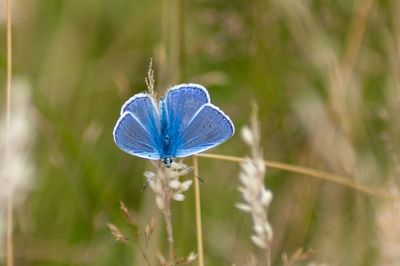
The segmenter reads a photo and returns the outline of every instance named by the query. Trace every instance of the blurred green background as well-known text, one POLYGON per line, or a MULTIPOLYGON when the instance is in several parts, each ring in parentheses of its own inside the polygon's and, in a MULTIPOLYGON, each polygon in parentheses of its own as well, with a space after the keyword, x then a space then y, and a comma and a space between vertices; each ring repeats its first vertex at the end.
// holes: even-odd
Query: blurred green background
MULTIPOLYGON (((118 206, 120 199, 133 211, 142 227, 155 215, 158 227, 149 243, 149 257, 156 258, 157 251, 167 251, 163 220, 155 206, 153 191, 140 191, 145 183, 143 172, 153 168, 147 161, 127 155, 114 146, 112 133, 121 105, 131 96, 146 89, 144 80, 151 57, 154 63, 157 91, 160 96, 170 86, 180 82, 195 82, 207 86, 213 102, 233 118, 238 133, 230 140, 211 152, 244 157, 249 152, 239 136, 240 128, 248 123, 252 101, 257 102, 262 130, 262 144, 266 159, 306 166, 339 174, 369 186, 384 187, 387 191, 396 192, 399 184, 399 132, 398 114, 400 110, 400 2, 396 0, 381 1, 365 0, 351 1, 289 0, 242 1, 232 0, 162 1, 34 0, 30 1, 13 1, 14 59, 14 85, 21 81, 30 89, 33 108, 26 119, 36 121, 31 134, 35 137, 30 157, 35 169, 29 189, 15 211, 15 265, 145 265, 136 248, 116 242, 107 227, 107 223, 114 223, 127 235, 133 235, 118 206)), ((274 197, 269 213, 274 233, 272 265, 282 265, 282 253, 291 254, 300 247, 316 250, 316 255, 299 266, 311 261, 326 265, 399 265, 400 257, 399 203, 380 199, 348 188, 288 172, 268 169, 265 185, 272 190, 274 197)), ((250 239, 252 222, 249 216, 233 207, 241 198, 238 189, 238 164, 200 158, 200 176, 207 181, 201 185, 204 244, 207 265, 251 265, 252 258, 260 255, 250 239)), ((183 203, 173 203, 173 220, 177 256, 182 257, 196 250, 193 188, 183 203)), ((2 2, 0 20, 0 80, 5 84, 6 56, 4 3, 2 2)), ((2 242, 1 258, 5 261, 5 248, 2 242)), ((189 157, 184 163, 192 165, 189 157)))

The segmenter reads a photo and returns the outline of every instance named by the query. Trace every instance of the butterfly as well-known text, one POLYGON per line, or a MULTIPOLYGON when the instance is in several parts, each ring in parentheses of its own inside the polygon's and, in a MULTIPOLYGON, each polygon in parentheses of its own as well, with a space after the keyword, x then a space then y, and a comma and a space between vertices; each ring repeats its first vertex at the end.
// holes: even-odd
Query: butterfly
POLYGON ((210 97, 206 88, 197 84, 181 84, 171 87, 157 104, 152 96, 147 93, 139 93, 127 100, 121 108, 120 115, 113 132, 113 137, 116 144, 122 151, 132 155, 151 160, 160 160, 169 168, 175 158, 181 158, 202 152, 219 145, 229 139, 235 132, 234 126, 230 118, 222 111, 210 102, 210 97))

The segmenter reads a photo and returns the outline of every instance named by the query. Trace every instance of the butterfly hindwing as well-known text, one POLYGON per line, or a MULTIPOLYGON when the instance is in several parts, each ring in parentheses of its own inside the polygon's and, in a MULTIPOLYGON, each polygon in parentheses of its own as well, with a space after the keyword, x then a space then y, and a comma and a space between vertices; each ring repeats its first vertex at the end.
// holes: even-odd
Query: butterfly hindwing
POLYGON ((187 127, 178 138, 180 140, 177 144, 175 157, 184 157, 201 152, 216 146, 228 140, 234 133, 234 126, 229 117, 222 112, 219 108, 209 103, 207 103, 200 108, 194 116, 187 127))
POLYGON ((149 134, 138 120, 133 113, 129 112, 124 112, 117 122, 113 132, 114 140, 118 147, 129 154, 148 159, 160 159, 160 153, 157 148, 157 144, 154 142, 153 137, 149 134))

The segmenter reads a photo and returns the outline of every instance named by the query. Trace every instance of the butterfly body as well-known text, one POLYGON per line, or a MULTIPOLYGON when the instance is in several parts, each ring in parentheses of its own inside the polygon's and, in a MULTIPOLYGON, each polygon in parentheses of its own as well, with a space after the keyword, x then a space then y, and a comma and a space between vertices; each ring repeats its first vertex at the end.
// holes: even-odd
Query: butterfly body
POLYGON ((198 153, 216 146, 224 142, 234 134, 234 126, 229 117, 222 112, 219 108, 210 103, 210 98, 206 89, 200 85, 194 84, 182 84, 173 87, 167 91, 166 96, 162 98, 157 106, 154 100, 149 94, 141 93, 134 96, 127 101, 123 106, 121 110, 121 115, 117 122, 113 132, 114 140, 118 147, 129 154, 148 159, 155 160, 161 160, 169 167, 175 157, 182 158, 198 153))

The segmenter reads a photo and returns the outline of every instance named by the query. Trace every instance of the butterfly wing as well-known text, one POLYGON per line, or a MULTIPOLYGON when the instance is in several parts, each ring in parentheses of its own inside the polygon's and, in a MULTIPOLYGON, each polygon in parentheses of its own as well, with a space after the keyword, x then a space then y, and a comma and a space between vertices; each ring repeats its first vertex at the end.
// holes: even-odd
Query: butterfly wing
POLYGON ((160 154, 161 147, 160 142, 160 133, 159 116, 152 98, 147 94, 137 94, 128 100, 123 106, 121 110, 121 116, 117 122, 113 132, 114 140, 118 147, 122 150, 132 155, 148 159, 160 159, 161 155, 160 154))
POLYGON ((197 84, 182 84, 173 87, 168 91, 165 98, 168 126, 169 135, 173 136, 180 132, 187 127, 190 121, 201 106, 205 104, 210 102, 210 98, 208 93, 206 89, 202 86, 197 84))
POLYGON ((149 134, 153 136, 158 134, 160 125, 159 124, 159 116, 156 105, 152 97, 148 94, 140 93, 135 95, 129 99, 125 102, 121 109, 121 116, 126 112, 131 112, 144 127, 149 134))
POLYGON ((163 117, 163 121, 166 125, 168 135, 170 139, 170 145, 167 153, 175 157, 176 149, 180 142, 180 136, 182 133, 188 126, 191 120, 202 105, 210 102, 210 98, 208 92, 203 86, 196 84, 180 84, 182 85, 177 85, 168 90, 165 99, 161 102, 163 117))
POLYGON ((177 144, 175 157, 184 157, 201 152, 214 147, 228 140, 234 133, 234 126, 230 118, 226 115, 217 107, 209 103, 202 106, 195 114, 187 127, 178 138, 179 142, 177 144))

